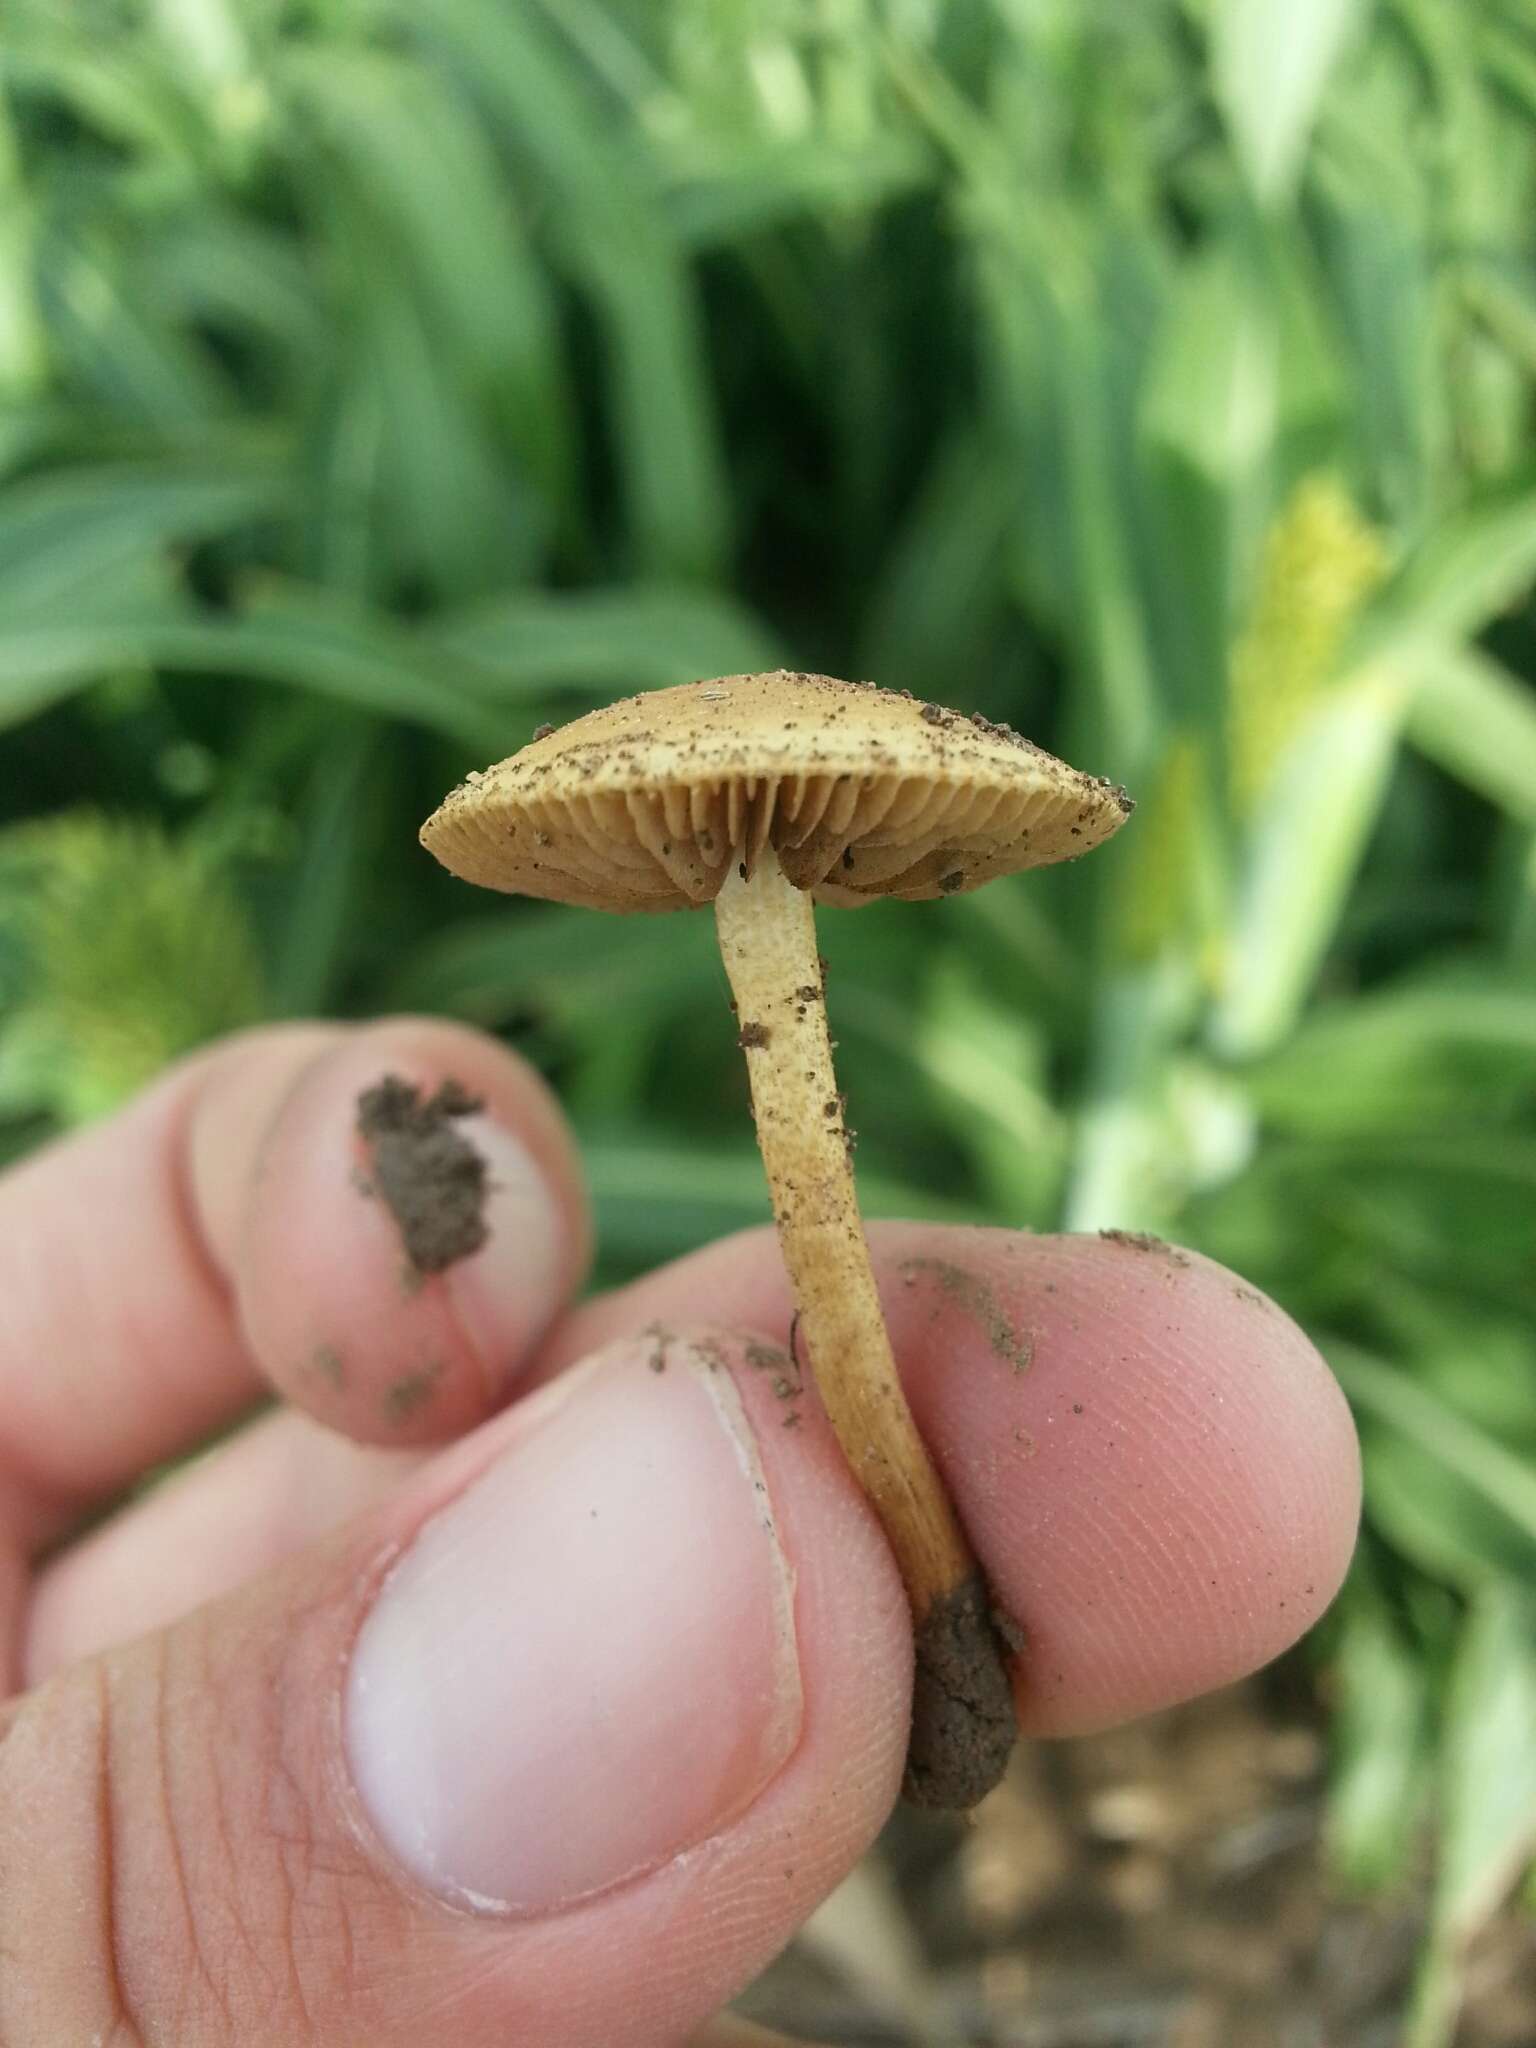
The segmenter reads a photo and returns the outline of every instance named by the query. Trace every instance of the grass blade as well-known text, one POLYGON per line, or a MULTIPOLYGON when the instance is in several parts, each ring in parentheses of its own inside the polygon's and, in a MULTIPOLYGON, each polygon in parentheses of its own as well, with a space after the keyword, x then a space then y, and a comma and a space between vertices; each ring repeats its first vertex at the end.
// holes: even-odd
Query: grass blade
POLYGON ((1407 736, 1426 756, 1522 824, 1536 825, 1536 694, 1500 664, 1474 648, 1427 648, 1415 665, 1417 683, 1408 717, 1407 736))
POLYGON ((1452 1678, 1441 1758, 1441 1825, 1430 1942, 1423 1958, 1404 2040, 1406 2048, 1447 2048, 1455 2033, 1472 1941, 1536 1853, 1536 1748, 1530 1733, 1536 1726, 1536 1605, 1523 1587, 1492 1586, 1478 1597, 1464 1630, 1452 1678))
POLYGON ((1366 1414, 1394 1430, 1455 1473, 1514 1523, 1526 1539, 1536 1544, 1536 1468, 1421 1387, 1407 1375, 1351 1345, 1329 1341, 1324 1349, 1349 1398, 1366 1414))
POLYGON ((274 465, 241 460, 234 451, 219 468, 176 464, 97 466, 58 471, 11 485, 0 494, 0 611, 7 622, 68 609, 128 569, 153 562, 173 545, 203 540, 244 525, 284 505, 290 486, 274 465))
POLYGON ((1226 115, 1236 150, 1256 194, 1269 205, 1289 199, 1299 180, 1308 144, 1329 80, 1362 11, 1357 0, 1220 0, 1212 21, 1212 65, 1217 96, 1226 115))

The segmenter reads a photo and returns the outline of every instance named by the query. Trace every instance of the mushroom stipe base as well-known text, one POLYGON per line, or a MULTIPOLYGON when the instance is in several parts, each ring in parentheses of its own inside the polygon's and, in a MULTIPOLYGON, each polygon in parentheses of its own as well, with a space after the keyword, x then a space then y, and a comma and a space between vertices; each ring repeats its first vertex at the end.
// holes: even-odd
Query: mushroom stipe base
POLYGON ((1016 1709, 984 1581, 979 1570, 934 1602, 916 1629, 912 1722, 903 1792, 914 1805, 953 1811, 971 1808, 1001 1780, 1017 1736, 1016 1709))

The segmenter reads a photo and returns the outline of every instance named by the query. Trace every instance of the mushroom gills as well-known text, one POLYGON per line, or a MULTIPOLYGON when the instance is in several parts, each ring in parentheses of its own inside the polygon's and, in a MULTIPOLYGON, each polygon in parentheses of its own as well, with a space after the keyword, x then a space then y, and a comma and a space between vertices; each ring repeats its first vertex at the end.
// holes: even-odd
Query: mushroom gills
POLYGON ((947 866, 932 856, 948 849, 971 884, 1004 866, 1001 845, 1027 835, 1029 814, 1051 801, 1045 791, 937 786, 914 777, 796 776, 732 778, 586 798, 580 806, 568 800, 567 818, 583 841, 583 857, 565 863, 583 882, 621 881, 627 895, 660 897, 673 889, 700 906, 714 898, 725 873, 744 863, 749 874, 770 844, 794 886, 846 902, 914 887, 930 895, 947 866))

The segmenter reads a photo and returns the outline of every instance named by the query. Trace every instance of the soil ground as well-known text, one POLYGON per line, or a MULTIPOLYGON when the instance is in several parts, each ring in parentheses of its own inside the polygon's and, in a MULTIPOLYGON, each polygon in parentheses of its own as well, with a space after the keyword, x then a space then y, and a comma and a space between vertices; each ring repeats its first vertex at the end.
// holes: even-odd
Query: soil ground
MULTIPOLYGON (((859 1886, 777 1962, 740 2004, 755 2019, 816 2041, 870 2048, 1228 2048, 1396 2048, 1423 1928, 1423 1884, 1371 1901, 1345 1896, 1329 1878, 1322 1853, 1325 1757, 1320 1718, 1301 1671, 1284 1667, 1260 1680, 1094 1739, 1022 1747, 1007 1779, 965 1823, 898 1810, 859 1886)), ((1513 1906, 1487 1929, 1470 1960, 1457 2048, 1532 2048, 1536 2041, 1536 1922, 1513 1906)))

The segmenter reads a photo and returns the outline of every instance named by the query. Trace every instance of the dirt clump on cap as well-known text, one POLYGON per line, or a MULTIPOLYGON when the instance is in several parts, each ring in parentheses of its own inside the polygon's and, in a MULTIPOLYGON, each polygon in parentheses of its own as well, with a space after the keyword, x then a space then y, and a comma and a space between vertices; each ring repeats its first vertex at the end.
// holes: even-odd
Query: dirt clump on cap
POLYGON ((391 1074, 357 1096, 357 1130, 371 1152, 371 1175, 366 1191, 382 1200, 396 1221, 410 1266, 419 1274, 435 1274, 479 1250, 489 1235, 483 1212, 489 1185, 487 1162, 454 1121, 477 1113, 484 1105, 455 1080, 447 1080, 424 1102, 419 1088, 391 1074))

